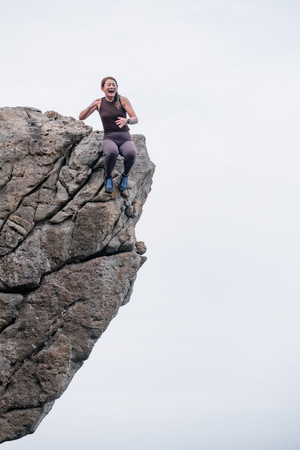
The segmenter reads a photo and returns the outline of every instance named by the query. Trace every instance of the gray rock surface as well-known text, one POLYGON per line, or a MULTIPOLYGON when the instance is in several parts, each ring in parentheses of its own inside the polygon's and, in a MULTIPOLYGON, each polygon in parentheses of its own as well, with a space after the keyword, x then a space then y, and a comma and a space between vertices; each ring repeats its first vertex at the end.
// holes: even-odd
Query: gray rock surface
POLYGON ((0 108, 0 442, 16 439, 33 432, 67 387, 75 373, 88 357, 95 343, 117 313, 119 308, 129 301, 137 272, 145 260, 145 243, 136 241, 135 226, 142 212, 143 205, 151 188, 154 165, 149 159, 143 135, 133 135, 138 152, 138 158, 129 178, 129 188, 122 195, 116 188, 123 170, 122 158, 119 158, 113 174, 115 189, 113 194, 105 194, 103 187, 104 178, 103 157, 101 149, 102 132, 96 131, 71 117, 64 117, 53 111, 43 114, 37 109, 25 107, 13 108, 0 108))

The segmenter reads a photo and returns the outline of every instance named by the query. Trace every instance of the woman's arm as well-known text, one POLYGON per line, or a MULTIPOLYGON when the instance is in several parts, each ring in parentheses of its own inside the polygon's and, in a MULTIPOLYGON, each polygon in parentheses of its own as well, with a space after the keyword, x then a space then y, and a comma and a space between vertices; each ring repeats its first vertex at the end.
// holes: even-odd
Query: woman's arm
POLYGON ((121 99, 122 106, 123 106, 129 116, 129 118, 118 117, 118 119, 116 122, 117 125, 121 128, 127 124, 129 119, 130 119, 130 124, 136 124, 138 123, 138 119, 128 99, 127 98, 122 96, 121 99))
POLYGON ((97 109, 100 111, 101 99, 96 99, 96 100, 79 114, 79 120, 84 120, 87 118, 97 109))

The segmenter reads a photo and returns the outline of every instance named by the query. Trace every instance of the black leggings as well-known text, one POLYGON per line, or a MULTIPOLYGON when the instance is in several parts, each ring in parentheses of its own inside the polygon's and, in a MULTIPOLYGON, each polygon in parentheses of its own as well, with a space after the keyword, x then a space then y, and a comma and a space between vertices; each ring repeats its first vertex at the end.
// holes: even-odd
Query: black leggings
POLYGON ((124 157, 124 174, 128 175, 133 165, 134 165, 137 153, 135 145, 132 140, 131 136, 129 132, 112 132, 104 135, 102 143, 102 147, 105 158, 104 162, 105 170, 106 177, 112 177, 112 171, 116 163, 117 157, 119 154, 124 157))

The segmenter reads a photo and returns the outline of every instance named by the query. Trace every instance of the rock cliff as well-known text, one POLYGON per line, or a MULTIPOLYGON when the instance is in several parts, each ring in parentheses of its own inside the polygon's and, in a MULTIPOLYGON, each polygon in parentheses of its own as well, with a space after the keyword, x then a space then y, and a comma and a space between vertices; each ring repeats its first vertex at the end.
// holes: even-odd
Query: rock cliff
MULTIPOLYGON (((94 131, 82 122, 51 111, 44 114, 33 108, 0 108, 0 442, 16 439, 33 432, 67 387, 75 373, 88 357, 95 343, 117 313, 119 308, 129 301, 138 269, 144 262, 145 244, 136 241, 134 228, 142 212, 142 208, 151 187, 154 166, 148 157, 144 136, 133 135, 138 152, 138 158, 130 176, 128 190, 121 194, 116 187, 112 194, 106 194, 103 189, 104 173, 101 146, 102 132, 94 131)), ((119 180, 124 166, 119 158, 113 175, 115 187, 119 180)))

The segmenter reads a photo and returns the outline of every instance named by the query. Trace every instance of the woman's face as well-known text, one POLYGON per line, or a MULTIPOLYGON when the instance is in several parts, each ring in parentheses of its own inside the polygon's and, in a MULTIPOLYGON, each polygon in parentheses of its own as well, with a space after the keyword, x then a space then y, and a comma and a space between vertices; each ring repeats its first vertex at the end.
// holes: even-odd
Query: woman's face
POLYGON ((102 90, 107 98, 114 98, 115 95, 117 91, 117 84, 114 80, 110 79, 107 79, 103 87, 101 87, 102 90))

